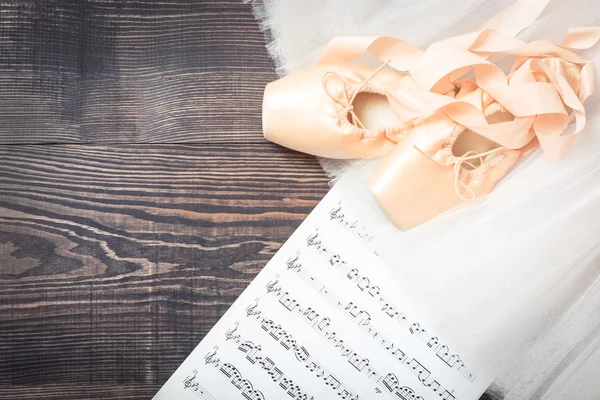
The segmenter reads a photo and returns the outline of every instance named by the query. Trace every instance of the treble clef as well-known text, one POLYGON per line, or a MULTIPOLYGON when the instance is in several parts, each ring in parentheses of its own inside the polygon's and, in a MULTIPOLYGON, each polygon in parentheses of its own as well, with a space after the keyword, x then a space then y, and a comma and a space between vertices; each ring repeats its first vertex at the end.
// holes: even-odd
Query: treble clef
POLYGON ((226 333, 226 340, 228 341, 237 337, 239 336, 237 335, 235 335, 238 329, 237 325, 236 327, 232 329, 228 329, 228 330, 226 333))
POLYGON ((316 233, 314 234, 309 236, 307 240, 307 242, 308 246, 312 246, 316 244, 315 242, 318 237, 318 233, 316 233))
POLYGON ((330 211, 330 219, 333 220, 340 218, 343 218, 343 214, 342 216, 338 216, 338 213, 343 209, 340 207, 336 208, 335 208, 330 211))
POLYGON ((184 381, 184 388, 187 389, 191 387, 195 382, 196 376, 198 375, 194 374, 193 376, 187 377, 184 381))

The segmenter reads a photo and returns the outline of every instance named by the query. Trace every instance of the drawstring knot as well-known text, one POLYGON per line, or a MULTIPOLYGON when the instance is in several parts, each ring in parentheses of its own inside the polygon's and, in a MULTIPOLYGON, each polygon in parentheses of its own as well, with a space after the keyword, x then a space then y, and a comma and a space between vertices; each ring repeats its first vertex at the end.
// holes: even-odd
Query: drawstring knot
POLYGON ((484 162, 484 157, 495 154, 505 149, 502 147, 498 147, 484 152, 478 153, 474 151, 469 151, 458 157, 453 161, 446 163, 438 161, 428 155, 417 146, 413 144, 412 147, 429 160, 436 164, 446 167, 452 166, 454 171, 454 185, 457 196, 466 202, 471 202, 477 199, 477 196, 473 190, 466 184, 462 174, 464 170, 463 166, 467 165, 474 169, 478 167, 471 162, 473 160, 478 160, 480 167, 484 162), (464 196, 461 192, 461 188, 467 191, 469 195, 469 197, 464 196))
POLYGON ((348 87, 352 84, 335 71, 329 71, 324 74, 322 80, 322 87, 326 94, 334 101, 342 106, 344 111, 346 111, 352 118, 352 122, 362 129, 367 129, 356 114, 354 110, 354 106, 353 104, 356 97, 362 88, 380 71, 392 61, 388 60, 379 67, 364 80, 356 90, 351 98, 348 97, 348 87), (330 75, 338 79, 342 86, 342 93, 343 97, 341 99, 332 94, 327 87, 326 82, 327 79, 330 75))

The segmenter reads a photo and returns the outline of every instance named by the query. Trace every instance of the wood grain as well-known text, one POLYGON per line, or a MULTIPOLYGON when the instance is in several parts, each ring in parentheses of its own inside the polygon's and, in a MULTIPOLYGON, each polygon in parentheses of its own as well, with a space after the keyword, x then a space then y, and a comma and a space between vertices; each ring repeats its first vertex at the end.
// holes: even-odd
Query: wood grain
POLYGON ((131 398, 138 396, 137 385, 158 388, 209 330, 327 190, 327 182, 314 158, 266 144, 260 145, 131 145, 104 147, 94 146, 0 146, 0 261, 0 387, 0 398, 26 398, 24 386, 34 382, 30 398, 46 398, 50 385, 71 384, 131 387, 131 398))
POLYGON ((259 143, 263 140, 255 131, 260 128, 260 113, 264 84, 275 78, 273 65, 264 47, 264 36, 259 30, 249 6, 240 0, 147 0, 141 1, 101 0, 60 0, 0 2, 0 143, 149 143, 236 142, 259 143))
POLYGON ((134 386, 114 385, 108 385, 46 385, 24 386, 8 389, 8 392, 0 394, 0 398, 15 400, 26 400, 33 399, 56 400, 70 399, 85 400, 93 399, 112 400, 150 399, 155 395, 159 388, 157 385, 143 385, 139 384, 134 386))

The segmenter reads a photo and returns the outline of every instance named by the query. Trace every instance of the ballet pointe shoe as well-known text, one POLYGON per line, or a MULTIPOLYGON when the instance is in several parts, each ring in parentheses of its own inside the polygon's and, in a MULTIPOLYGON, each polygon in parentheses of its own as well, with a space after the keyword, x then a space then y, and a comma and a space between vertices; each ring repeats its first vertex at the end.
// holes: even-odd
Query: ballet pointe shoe
MULTIPOLYGON (((447 211, 464 202, 472 201, 491 192, 496 183, 507 174, 523 152, 504 148, 497 144, 458 124, 442 113, 438 113, 420 122, 402 142, 384 159, 370 179, 370 189, 375 199, 390 221, 399 229, 407 230, 422 224, 438 215, 447 211)), ((498 104, 494 104, 486 109, 486 117, 491 121, 503 122, 508 118, 512 119, 512 115, 504 111, 498 104)))
MULTIPOLYGON (((550 100, 539 93, 523 93, 523 99, 503 98, 506 108, 470 80, 456 81, 456 100, 462 103, 462 112, 467 109, 466 103, 480 110, 486 122, 478 126, 480 134, 464 126, 454 118, 461 115, 448 108, 415 122, 415 126, 405 138, 384 159, 370 179, 370 189, 375 199, 389 219, 396 227, 405 230, 415 227, 465 202, 469 202, 490 193, 498 181, 502 179, 522 156, 538 148, 543 140, 549 140, 546 136, 532 136, 533 130, 527 121, 534 121, 530 116, 517 117, 507 108, 511 107, 516 113, 530 104, 538 104, 550 100), (489 138, 506 139, 512 137, 522 137, 519 141, 508 140, 502 145, 489 138), (512 135, 519 131, 523 135, 512 135)), ((529 76, 531 81, 544 84, 551 83, 556 84, 562 94, 579 96, 582 85, 582 68, 578 65, 556 57, 550 57, 539 60, 529 76)), ((510 85, 518 86, 526 71, 515 70, 508 78, 510 85)), ((558 160, 567 152, 558 150, 551 159, 558 160)), ((547 115, 534 117, 543 123, 547 115)), ((549 119, 549 123, 562 121, 549 119)))
POLYGON ((395 138, 406 129, 406 124, 399 122, 388 101, 387 94, 398 88, 403 75, 393 71, 384 69, 385 64, 377 70, 371 67, 356 65, 331 64, 309 68, 275 81, 266 86, 263 102, 263 132, 266 139, 291 149, 319 156, 340 159, 370 158, 382 156, 390 152, 396 143, 389 138, 395 138))

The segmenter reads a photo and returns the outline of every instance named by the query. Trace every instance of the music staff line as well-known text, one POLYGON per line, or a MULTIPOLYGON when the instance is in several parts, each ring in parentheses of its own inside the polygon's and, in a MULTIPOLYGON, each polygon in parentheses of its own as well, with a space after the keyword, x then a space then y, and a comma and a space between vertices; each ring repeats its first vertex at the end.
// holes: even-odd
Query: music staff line
POLYGON ((330 220, 336 222, 347 231, 354 236, 366 247, 377 256, 381 256, 381 249, 372 245, 376 237, 367 231, 366 227, 360 225, 358 220, 349 218, 343 212, 342 202, 340 201, 337 207, 332 208, 329 212, 329 216, 330 220))
MULTIPOLYGON (((455 397, 452 392, 442 387, 438 381, 433 379, 430 372, 417 361, 407 356, 405 352, 398 346, 388 339, 376 329, 370 326, 371 318, 369 313, 360 309, 351 302, 346 302, 333 293, 323 284, 309 272, 303 268, 297 257, 289 260, 286 265, 287 269, 294 272, 300 277, 314 290, 333 305, 339 311, 368 335, 388 353, 419 378, 419 381, 427 388, 432 390, 436 393, 444 400, 453 400, 455 397), (423 371, 417 369, 417 363, 423 371)), ((291 312, 297 306, 297 302, 289 296, 288 292, 283 291, 278 281, 270 281, 266 288, 268 293, 276 293, 281 303, 291 312)))
MULTIPOLYGON (((286 332, 282 332, 279 336, 270 335, 272 339, 276 340, 283 348, 294 353, 295 358, 319 378, 322 378, 325 385, 331 387, 343 400, 347 399, 352 400, 360 400, 359 396, 353 392, 317 360, 312 356, 304 346, 300 346, 292 336, 286 332)), ((269 374, 274 381, 278 381, 282 374, 281 370, 275 366, 273 361, 268 357, 264 357, 261 352, 261 346, 243 339, 237 327, 226 331, 226 341, 231 341, 239 345, 238 349, 246 353, 246 359, 252 363, 259 363, 269 374)), ((295 399, 302 400, 309 400, 297 385, 295 385, 298 392, 288 392, 289 396, 295 399)), ((248 317, 253 316, 252 312, 247 312, 248 317)), ((313 396, 309 399, 313 400, 313 396)))
POLYGON ((233 386, 237 388, 244 397, 249 400, 265 400, 263 393, 261 391, 254 389, 252 382, 248 379, 245 379, 236 367, 229 363, 223 363, 217 356, 217 349, 211 353, 207 354, 204 359, 206 365, 211 365, 219 371, 226 377, 233 386))
POLYGON ((358 287, 363 292, 368 293, 373 300, 378 303, 382 310, 388 317, 397 321, 404 325, 409 331, 411 335, 415 336, 440 358, 443 362, 451 368, 456 370, 466 379, 470 382, 474 382, 476 378, 475 374, 467 368, 458 354, 451 354, 448 346, 439 342, 439 338, 435 336, 429 335, 427 330, 420 327, 420 323, 413 320, 381 294, 381 290, 378 285, 373 285, 367 276, 361 276, 357 268, 352 268, 349 264, 342 260, 340 256, 326 247, 319 238, 318 233, 313 233, 306 240, 306 244, 307 248, 313 248, 320 255, 326 258, 331 266, 335 268, 358 287))
MULTIPOLYGON (((393 373, 389 373, 384 376, 372 367, 371 368, 369 358, 365 358, 358 354, 351 348, 345 344, 343 340, 336 336, 338 335, 329 329, 330 321, 328 317, 321 318, 311 307, 304 308, 299 303, 293 311, 304 322, 328 341, 355 369, 365 375, 382 389, 387 390, 388 395, 404 400, 424 400, 421 396, 416 395, 413 389, 407 386, 401 386, 397 378, 393 373)), ((246 311, 248 316, 260 323, 262 329, 270 335, 274 339, 279 341, 281 337, 286 338, 282 340, 288 340, 289 335, 284 329, 281 324, 277 324, 272 320, 268 319, 259 308, 258 303, 254 303, 247 307, 246 311)), ((315 370, 319 372, 322 367, 321 365, 310 366, 311 371, 315 370)), ((281 301, 279 296, 280 304, 287 308, 281 301)))
POLYGON ((193 370, 192 373, 194 375, 185 378, 183 382, 184 388, 190 390, 198 397, 202 400, 216 400, 205 388, 201 386, 197 380, 198 370, 193 370))

